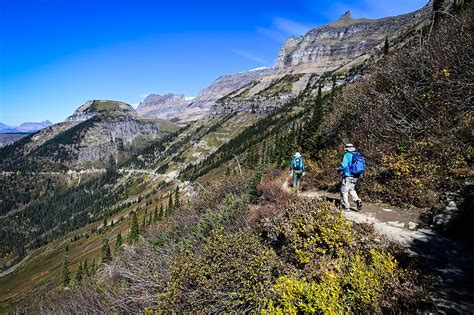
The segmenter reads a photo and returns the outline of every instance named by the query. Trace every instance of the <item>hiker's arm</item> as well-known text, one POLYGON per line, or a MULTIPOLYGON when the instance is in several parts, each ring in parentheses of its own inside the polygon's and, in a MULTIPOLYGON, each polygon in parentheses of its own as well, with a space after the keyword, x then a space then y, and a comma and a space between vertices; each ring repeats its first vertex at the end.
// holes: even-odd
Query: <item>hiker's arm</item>
POLYGON ((344 156, 342 162, 340 167, 339 165, 338 171, 348 171, 349 169, 350 162, 350 158, 349 154, 344 154, 344 156))

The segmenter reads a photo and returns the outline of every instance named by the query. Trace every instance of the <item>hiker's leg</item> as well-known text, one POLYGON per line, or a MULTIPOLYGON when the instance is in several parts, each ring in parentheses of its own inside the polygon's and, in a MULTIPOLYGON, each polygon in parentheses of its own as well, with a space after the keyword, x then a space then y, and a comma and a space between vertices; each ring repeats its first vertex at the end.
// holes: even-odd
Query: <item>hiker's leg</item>
POLYGON ((301 173, 297 174, 297 189, 300 189, 301 177, 301 173))
POLYGON ((294 188, 296 188, 297 184, 297 175, 295 171, 293 171, 292 186, 294 188))
POLYGON ((352 198, 355 202, 360 201, 360 198, 359 198, 357 193, 355 189, 357 183, 357 179, 356 178, 352 178, 351 177, 350 182, 348 189, 350 194, 352 198))
POLYGON ((343 208, 347 210, 350 209, 349 197, 348 184, 347 186, 348 181, 347 178, 344 178, 341 185, 341 196, 342 200, 343 208))

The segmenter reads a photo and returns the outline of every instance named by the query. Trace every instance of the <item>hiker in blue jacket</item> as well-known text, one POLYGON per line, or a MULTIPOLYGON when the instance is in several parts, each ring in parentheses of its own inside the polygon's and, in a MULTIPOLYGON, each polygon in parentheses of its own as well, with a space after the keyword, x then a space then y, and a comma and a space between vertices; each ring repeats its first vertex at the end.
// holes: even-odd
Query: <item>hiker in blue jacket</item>
MULTIPOLYGON (((353 167, 353 159, 356 154, 363 159, 361 155, 356 150, 353 144, 346 144, 345 149, 345 153, 343 157, 341 165, 337 170, 342 173, 341 194, 343 206, 346 211, 350 210, 349 193, 357 205, 357 210, 362 210, 362 202, 357 193, 355 189, 357 183, 362 173, 358 173, 354 174, 353 167)), ((365 160, 364 163, 363 169, 365 166, 365 160)))
POLYGON ((296 152, 290 164, 290 174, 292 174, 293 180, 292 179, 293 187, 294 189, 298 190, 300 189, 300 185, 301 177, 306 174, 305 173, 305 168, 303 159, 300 153, 296 152))

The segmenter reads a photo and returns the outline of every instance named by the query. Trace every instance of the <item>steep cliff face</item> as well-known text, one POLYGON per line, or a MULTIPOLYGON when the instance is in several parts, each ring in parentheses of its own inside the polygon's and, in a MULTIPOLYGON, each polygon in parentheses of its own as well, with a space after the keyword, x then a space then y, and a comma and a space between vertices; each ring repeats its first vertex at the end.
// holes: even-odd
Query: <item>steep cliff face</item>
POLYGON ((420 23, 424 23, 431 8, 430 4, 415 12, 398 16, 374 20, 368 19, 353 19, 350 12, 346 12, 339 20, 325 26, 311 30, 305 35, 299 38, 292 37, 287 40, 279 53, 274 71, 255 80, 243 87, 235 90, 219 101, 213 110, 217 112, 231 110, 245 110, 249 108, 271 109, 302 93, 311 93, 317 90, 317 85, 322 84, 323 92, 332 88, 334 76, 336 85, 356 81, 360 76, 359 69, 381 57, 385 39, 389 41, 390 45, 402 45, 404 36, 410 28, 416 29, 420 23))
POLYGON ((140 114, 151 117, 156 117, 170 120, 176 118, 177 113, 179 113, 183 111, 190 102, 187 102, 184 94, 167 93, 163 95, 157 94, 151 94, 146 97, 144 101, 140 103, 136 111, 140 114))
POLYGON ((166 120, 143 117, 138 115, 131 106, 125 103, 113 101, 100 101, 94 100, 86 103, 80 107, 64 122, 46 128, 35 134, 24 138, 10 146, 3 149, 0 153, 2 160, 0 169, 7 170, 62 170, 72 168, 102 167, 107 165, 111 157, 116 160, 125 159, 135 150, 147 143, 177 129, 176 125, 166 120))
POLYGON ((368 50, 373 48, 382 43, 387 36, 391 36, 402 28, 413 23, 423 15, 421 11, 403 15, 375 20, 365 19, 352 19, 350 11, 348 11, 338 20, 326 26, 312 30, 304 36, 300 38, 290 38, 282 48, 278 57, 276 68, 283 69, 296 66, 302 64, 307 64, 311 63, 311 67, 322 72, 336 68, 357 57, 368 50))

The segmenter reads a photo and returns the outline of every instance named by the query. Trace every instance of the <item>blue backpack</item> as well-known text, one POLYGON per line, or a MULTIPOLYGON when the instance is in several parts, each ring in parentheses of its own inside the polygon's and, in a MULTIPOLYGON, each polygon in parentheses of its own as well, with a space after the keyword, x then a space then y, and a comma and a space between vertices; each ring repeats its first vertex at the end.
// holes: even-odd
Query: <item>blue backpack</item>
POLYGON ((365 171, 365 160, 363 156, 358 152, 351 152, 352 156, 352 162, 350 168, 350 172, 354 177, 358 177, 362 176, 365 171))
POLYGON ((298 170, 300 170, 302 167, 302 161, 301 157, 295 157, 293 161, 293 169, 298 170))

